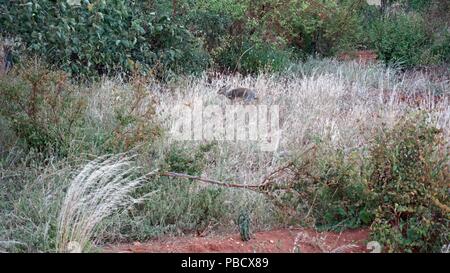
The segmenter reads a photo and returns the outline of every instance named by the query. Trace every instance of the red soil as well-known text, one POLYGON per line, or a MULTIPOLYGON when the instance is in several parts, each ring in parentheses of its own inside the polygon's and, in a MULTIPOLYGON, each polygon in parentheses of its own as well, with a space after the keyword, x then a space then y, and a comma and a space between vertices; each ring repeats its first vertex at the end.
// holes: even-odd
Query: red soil
POLYGON ((317 232, 312 230, 294 229, 282 229, 278 230, 266 231, 254 233, 250 241, 244 242, 241 240, 239 234, 225 235, 213 235, 205 237, 188 236, 180 237, 170 237, 161 239, 157 239, 144 243, 136 242, 133 244, 128 244, 109 246, 104 247, 104 252, 116 252, 139 253, 148 252, 155 253, 159 252, 166 253, 255 253, 280 253, 299 252, 303 253, 322 252, 344 252, 348 253, 367 252, 366 245, 368 237, 368 230, 359 230, 345 231, 341 233, 327 232, 317 232))

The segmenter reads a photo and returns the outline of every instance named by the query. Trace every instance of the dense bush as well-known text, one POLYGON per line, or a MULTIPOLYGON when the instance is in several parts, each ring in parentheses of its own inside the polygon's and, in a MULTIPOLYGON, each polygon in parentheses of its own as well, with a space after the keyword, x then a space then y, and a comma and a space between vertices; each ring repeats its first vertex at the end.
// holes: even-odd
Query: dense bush
POLYGON ((201 9, 190 12, 186 17, 187 25, 192 33, 196 36, 200 37, 204 40, 204 44, 207 50, 211 51, 219 47, 223 46, 223 44, 230 31, 230 28, 232 24, 234 19, 228 14, 221 12, 214 12, 210 10, 199 10, 201 9))
POLYGON ((397 63, 409 66, 420 64, 420 57, 425 48, 430 47, 430 36, 426 31, 423 18, 418 15, 416 16, 403 15, 383 17, 374 22, 370 31, 370 43, 376 51, 380 59, 387 63, 397 63))
POLYGON ((163 77, 174 74, 198 72, 214 64, 222 70, 253 73, 263 69, 278 70, 294 59, 308 55, 332 56, 343 51, 368 48, 376 50, 381 60, 387 63, 401 63, 407 66, 422 64, 436 64, 448 61, 448 43, 443 38, 447 27, 444 23, 448 18, 449 1, 442 3, 422 1, 389 1, 389 4, 402 3, 397 12, 391 12, 389 6, 383 11, 360 0, 327 1, 269 0, 262 1, 236 0, 193 1, 187 0, 169 1, 133 2, 123 0, 105 1, 80 1, 80 5, 69 4, 65 1, 29 1, 21 0, 2 5, 0 19, 2 26, 1 34, 21 37, 29 52, 43 56, 51 63, 76 76, 96 76, 105 74, 128 73, 134 70, 141 70, 163 77))
POLYGON ((146 92, 147 77, 134 75, 130 79, 126 97, 123 93, 120 100, 109 106, 110 116, 103 116, 103 123, 99 124, 98 117, 92 115, 95 110, 89 108, 85 94, 93 95, 93 90, 86 86, 72 84, 67 73, 50 69, 40 61, 34 60, 25 60, 7 74, 0 77, 0 96, 4 99, 0 100, 0 119, 5 131, 11 131, 17 137, 17 141, 25 150, 32 150, 46 155, 67 156, 85 152, 97 154, 112 153, 127 151, 144 143, 151 144, 163 133, 161 128, 155 117, 156 113, 154 98, 146 92))
MULTIPOLYGON (((423 115, 411 117, 405 116, 391 129, 383 128, 374 135, 374 142, 364 150, 347 151, 337 150, 332 152, 321 149, 304 155, 302 160, 296 163, 296 175, 290 185, 281 192, 277 194, 285 206, 294 208, 301 217, 303 224, 312 223, 319 229, 340 230, 348 228, 371 227, 371 237, 382 244, 387 252, 439 252, 442 246, 449 243, 450 215, 448 187, 449 175, 449 153, 442 136, 442 132, 428 124, 423 115)), ((280 191, 281 187, 272 189, 273 192, 280 191)))
POLYGON ((95 76, 130 71, 137 68, 156 73, 160 76, 165 76, 169 70, 179 73, 199 71, 208 64, 208 57, 201 47, 200 43, 183 26, 176 23, 169 17, 157 14, 146 8, 146 5, 122 0, 90 2, 86 0, 81 1, 81 5, 71 5, 64 1, 46 1, 14 1, 4 6, 5 11, 1 12, 0 22, 3 34, 18 36, 25 42, 29 51, 44 57, 49 62, 76 76, 95 76))
POLYGON ((29 62, 24 65, 29 68, 20 68, 6 76, 0 77, 0 96, 3 98, 0 103, 0 115, 7 120, 17 136, 19 141, 26 145, 30 149, 34 149, 40 152, 45 153, 51 152, 60 155, 66 155, 76 127, 82 123, 85 107, 85 102, 83 98, 76 95, 72 86, 68 83, 66 74, 61 72, 57 72, 50 70, 40 63, 29 62))
POLYGON ((129 78, 130 89, 127 95, 120 98, 120 102, 116 102, 112 107, 114 112, 113 119, 114 127, 104 130, 103 141, 98 144, 102 144, 102 149, 108 152, 116 153, 123 151, 127 151, 135 147, 144 143, 151 144, 164 133, 160 125, 156 120, 156 98, 147 92, 147 87, 150 83, 147 77, 135 74, 129 78))
POLYGON ((293 52, 285 49, 281 49, 261 41, 253 41, 247 39, 242 42, 238 41, 234 41, 229 45, 221 50, 215 57, 216 64, 221 70, 234 72, 238 72, 246 74, 251 73, 256 73, 260 71, 279 71, 288 66, 293 59, 293 52))
POLYGON ((450 30, 449 30, 441 35, 443 36, 439 38, 432 47, 430 51, 433 57, 434 55, 436 59, 440 61, 446 63, 450 63, 450 30))
POLYGON ((371 193, 368 189, 368 184, 361 170, 361 155, 356 152, 350 154, 346 156, 343 152, 338 150, 335 155, 319 160, 320 174, 317 183, 317 199, 316 204, 317 208, 315 212, 317 219, 316 225, 321 228, 335 229, 340 230, 347 228, 355 228, 370 225, 374 218, 373 203, 373 197, 371 193))
POLYGON ((277 71, 287 66, 288 62, 292 61, 293 56, 291 50, 288 50, 284 43, 279 43, 271 41, 267 41, 267 31, 263 30, 262 23, 259 18, 250 18, 246 15, 254 13, 253 9, 247 1, 221 0, 223 1, 201 1, 197 2, 194 8, 186 14, 186 23, 195 36, 202 38, 206 48, 210 53, 214 66, 222 71, 233 72, 239 72, 244 74, 255 73, 262 70, 277 71))
POLYGON ((433 2, 437 2, 434 0, 403 0, 399 2, 401 2, 404 4, 406 4, 408 8, 409 8, 412 10, 419 11, 423 11, 430 7, 430 6, 433 2))
POLYGON ((278 192, 279 199, 284 207, 293 208, 300 217, 298 219, 302 225, 311 225, 318 229, 339 231, 351 228, 356 228, 370 225, 374 219, 375 206, 373 193, 369 189, 368 175, 363 155, 357 150, 347 153, 340 149, 329 150, 328 144, 318 144, 317 148, 303 155, 300 160, 295 161, 295 175, 286 187, 271 188, 271 191, 278 192))
POLYGON ((174 146, 167 153, 161 166, 161 170, 162 169, 173 172, 183 173, 191 175, 200 175, 207 162, 206 156, 211 153, 217 148, 215 143, 209 143, 207 144, 203 144, 198 147, 196 151, 191 151, 184 148, 174 146))
POLYGON ((372 225, 372 234, 373 238, 384 244, 387 251, 418 252, 438 252, 442 246, 450 241, 449 223, 450 209, 448 205, 450 201, 448 192, 449 170, 449 153, 443 141, 441 131, 428 125, 425 120, 419 118, 417 122, 411 120, 401 121, 392 129, 379 136, 370 151, 370 158, 373 169, 370 180, 371 191, 376 194, 377 206, 375 221, 372 225))

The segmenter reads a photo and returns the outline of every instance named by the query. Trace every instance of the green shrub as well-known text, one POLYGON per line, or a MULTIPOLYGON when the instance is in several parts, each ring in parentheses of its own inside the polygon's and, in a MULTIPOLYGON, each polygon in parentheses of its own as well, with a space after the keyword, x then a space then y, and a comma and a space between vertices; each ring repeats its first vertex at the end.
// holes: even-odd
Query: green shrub
POLYGON ((0 78, 0 95, 3 99, 0 103, 0 113, 4 118, 8 120, 19 140, 29 148, 44 153, 53 152, 58 155, 66 155, 72 138, 74 134, 76 127, 82 124, 86 101, 83 98, 74 93, 74 87, 67 82, 67 75, 61 72, 49 70, 46 66, 38 62, 27 62, 24 66, 9 74, 0 78))
POLYGON ((450 200, 448 192, 449 170, 449 153, 443 141, 441 131, 427 124, 425 119, 418 118, 418 123, 410 119, 399 122, 396 127, 379 135, 374 145, 370 150, 370 158, 373 169, 370 180, 371 191, 375 193, 378 206, 374 223, 372 225, 372 237, 384 245, 389 252, 437 252, 444 244, 448 244, 450 239, 450 210, 448 206, 450 200))
POLYGON ((190 175, 200 175, 207 162, 207 155, 214 151, 216 143, 201 144, 195 151, 191 151, 185 148, 174 146, 172 146, 170 150, 167 154, 162 164, 161 168, 168 171, 187 174, 190 175))
POLYGON ((195 36, 203 38, 205 47, 209 51, 213 50, 214 48, 221 47, 224 42, 225 37, 229 34, 229 29, 233 22, 233 18, 226 14, 222 13, 218 13, 207 10, 195 10, 188 14, 186 20, 189 28, 195 36))
POLYGON ((440 62, 446 63, 450 63, 450 30, 449 30, 444 33, 443 34, 441 38, 437 40, 431 49, 432 55, 437 57, 440 62))
POLYGON ((314 150, 303 155, 300 160, 295 161, 294 176, 289 180, 268 189, 275 197, 282 207, 294 209, 303 225, 313 224, 317 229, 338 230, 371 226, 371 238, 381 243, 387 252, 439 252, 442 246, 450 242, 450 197, 448 193, 449 187, 449 152, 441 131, 428 124, 422 115, 403 116, 393 128, 383 128, 374 134, 375 140, 367 149, 350 151, 330 150, 322 143, 314 150))
POLYGON ((254 42, 248 39, 247 39, 242 42, 236 40, 231 42, 228 46, 222 49, 215 57, 215 61, 219 68, 226 71, 239 72, 245 74, 252 74, 261 71, 272 71, 270 72, 280 71, 285 68, 292 60, 293 54, 289 51, 261 41, 254 42))
POLYGON ((295 177, 285 186, 271 188, 272 193, 278 192, 279 199, 284 207, 293 208, 299 215, 300 224, 305 225, 313 224, 315 228, 323 230, 333 230, 340 231, 349 228, 356 228, 370 225, 374 219, 375 205, 373 195, 369 188, 363 155, 359 151, 345 152, 341 149, 329 150, 326 144, 320 144, 317 149, 307 153, 299 160, 295 161, 295 177))
POLYGON ((156 101, 154 96, 148 94, 146 87, 149 83, 147 77, 136 75, 130 78, 131 91, 129 90, 130 95, 126 98, 121 99, 121 102, 117 102, 113 105, 114 115, 114 127, 112 131, 104 130, 105 138, 103 142, 103 149, 107 149, 107 152, 111 152, 115 153, 127 151, 139 145, 145 144, 146 145, 153 144, 157 138, 164 134, 160 125, 157 121, 156 114, 156 101))
POLYGON ((423 11, 427 9, 434 1, 435 0, 404 0, 401 2, 406 2, 407 6, 411 9, 417 11, 423 11))
POLYGON ((208 225, 217 223, 226 215, 224 206, 223 206, 225 190, 220 188, 205 187, 201 184, 195 181, 172 179, 166 177, 162 177, 157 180, 150 182, 137 192, 137 196, 144 194, 153 192, 146 201, 129 209, 127 214, 119 215, 114 219, 112 224, 109 228, 106 240, 116 240, 126 238, 126 241, 133 240, 147 240, 169 233, 182 235, 183 233, 202 232, 208 225))
POLYGON ((192 153, 186 150, 174 147, 171 150, 167 156, 165 162, 167 165, 167 169, 174 172, 181 173, 185 173, 191 175, 199 175, 202 170, 203 166, 202 157, 200 156, 192 156, 192 153))
POLYGON ((405 66, 412 66, 420 64, 420 57, 424 49, 431 46, 430 45, 431 36, 427 33, 423 19, 420 15, 412 15, 402 14, 399 15, 383 17, 374 22, 369 32, 371 46, 375 49, 378 55, 379 59, 387 63, 392 63, 401 64, 405 66))
POLYGON ((4 34, 19 36, 26 44, 30 52, 45 57, 47 61, 70 73, 74 76, 96 76, 105 74, 126 73, 138 68, 155 73, 159 76, 165 76, 169 70, 178 73, 201 71, 208 63, 208 57, 201 48, 201 44, 183 26, 176 23, 169 17, 162 15, 157 15, 143 3, 138 3, 121 0, 90 2, 86 0, 81 1, 81 5, 71 5, 64 1, 45 1, 15 1, 6 6, 6 10, 1 13, 0 22, 4 34))
POLYGON ((4 126, 15 134, 20 144, 24 144, 23 148, 32 149, 48 155, 66 156, 71 154, 76 155, 87 152, 95 154, 116 153, 127 151, 142 144, 150 145, 164 133, 156 117, 156 103, 153 97, 146 92, 147 77, 141 76, 130 77, 128 94, 110 105, 112 114, 108 121, 98 125, 98 119, 90 115, 87 110, 88 101, 85 95, 97 91, 82 85, 76 86, 68 82, 68 76, 65 72, 49 70, 46 65, 38 61, 25 61, 9 73, 0 78, 0 95, 5 99, 0 102, 0 117, 4 126))
MULTIPOLYGON (((150 193, 150 197, 143 202, 132 207, 126 215, 122 215, 115 219, 115 223, 108 231, 108 240, 115 240, 118 235, 134 240, 146 240, 167 233, 201 232, 210 225, 218 222, 226 215, 224 206, 226 189, 203 184, 194 180, 171 178, 162 176, 149 182, 135 192, 135 196, 140 197, 150 193)), ((207 156, 214 151, 214 144, 205 144, 198 147, 194 151, 179 147, 171 147, 161 166, 161 170, 183 173, 193 175, 200 175, 206 165, 207 156)))
POLYGON ((368 188, 368 184, 360 165, 362 162, 361 156, 357 151, 346 156, 341 150, 336 150, 334 156, 324 158, 319 161, 320 172, 317 182, 317 195, 316 208, 314 212, 317 220, 316 224, 319 228, 334 229, 340 230, 348 228, 356 228, 370 225, 374 218, 373 201, 373 197, 368 188))

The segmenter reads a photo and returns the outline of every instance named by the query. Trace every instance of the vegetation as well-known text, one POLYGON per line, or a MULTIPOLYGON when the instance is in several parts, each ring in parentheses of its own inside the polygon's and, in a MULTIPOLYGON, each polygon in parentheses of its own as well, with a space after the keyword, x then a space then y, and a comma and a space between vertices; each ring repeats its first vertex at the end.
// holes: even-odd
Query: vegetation
POLYGON ((370 238, 380 243, 386 252, 438 252, 450 243, 449 157, 450 125, 449 104, 450 86, 448 64, 450 60, 449 1, 387 0, 382 7, 367 6, 366 1, 250 0, 106 1, 0 1, 0 98, 0 252, 64 252, 95 251, 105 243, 143 241, 166 235, 205 234, 212 229, 222 232, 239 232, 244 240, 251 240, 252 232, 273 228, 296 226, 332 231, 363 228, 370 230, 370 238), (277 150, 263 153, 255 141, 223 141, 215 140, 177 141, 171 138, 171 127, 176 120, 173 110, 177 104, 192 109, 198 100, 224 108, 231 103, 216 92, 223 85, 248 87, 257 91, 260 104, 279 107, 281 140, 277 150), (361 51, 374 51, 379 61, 337 61, 344 55, 361 51), (12 59, 13 67, 3 66, 3 61, 12 59))
POLYGON ((408 119, 401 122, 378 139, 371 151, 373 170, 371 176, 371 184, 377 200, 376 218, 372 226, 374 233, 374 238, 384 243, 389 251, 426 252, 438 252, 440 245, 444 245, 449 239, 449 219, 450 207, 444 205, 449 203, 448 185, 449 177, 448 162, 449 150, 443 144, 441 131, 436 128, 427 126, 424 121, 414 122, 408 119))
POLYGON ((278 71, 289 65, 289 60, 310 55, 332 56, 344 51, 366 48, 375 50, 381 60, 390 63, 399 63, 406 66, 422 64, 439 64, 448 60, 448 24, 445 24, 450 8, 449 1, 389 1, 404 8, 384 8, 384 13, 362 0, 331 1, 275 0, 257 2, 245 0, 195 1, 190 0, 176 1, 151 1, 133 2, 120 0, 108 1, 61 1, 28 1, 22 0, 2 5, 0 20, 3 35, 20 38, 29 53, 45 57, 46 61, 69 73, 74 77, 95 77, 120 73, 127 75, 136 70, 165 77, 176 74, 199 72, 209 67, 213 67, 232 72, 255 73, 262 69, 278 71), (429 14, 437 15, 433 20, 429 14))
POLYGON ((118 0, 110 1, 80 1, 80 5, 75 5, 65 1, 16 1, 2 5, 5 9, 2 13, 1 23, 7 33, 17 35, 22 39, 30 53, 46 56, 47 61, 70 73, 75 76, 82 75, 86 76, 111 75, 122 72, 126 73, 140 67, 145 71, 159 74, 166 70, 193 72, 193 69, 200 69, 205 66, 199 42, 192 35, 189 31, 166 15, 158 15, 144 4, 118 0))

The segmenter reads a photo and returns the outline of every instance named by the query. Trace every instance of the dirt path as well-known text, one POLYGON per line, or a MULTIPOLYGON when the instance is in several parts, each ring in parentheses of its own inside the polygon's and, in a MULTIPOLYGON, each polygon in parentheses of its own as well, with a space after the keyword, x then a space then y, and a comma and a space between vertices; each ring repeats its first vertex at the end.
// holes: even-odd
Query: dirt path
POLYGON ((223 235, 213 235, 205 237, 188 236, 182 237, 171 237, 154 240, 144 243, 139 243, 108 246, 104 248, 104 252, 117 252, 140 253, 146 252, 181 253, 207 252, 218 253, 222 252, 231 253, 272 253, 301 252, 305 253, 318 252, 344 252, 348 253, 367 252, 366 248, 366 244, 369 234, 368 230, 358 230, 346 231, 341 233, 325 232, 320 233, 312 230, 296 229, 280 229, 255 233, 250 241, 246 242, 241 241, 239 234, 223 235))

